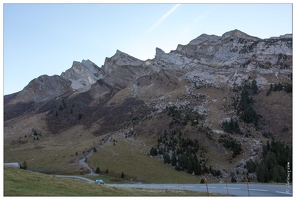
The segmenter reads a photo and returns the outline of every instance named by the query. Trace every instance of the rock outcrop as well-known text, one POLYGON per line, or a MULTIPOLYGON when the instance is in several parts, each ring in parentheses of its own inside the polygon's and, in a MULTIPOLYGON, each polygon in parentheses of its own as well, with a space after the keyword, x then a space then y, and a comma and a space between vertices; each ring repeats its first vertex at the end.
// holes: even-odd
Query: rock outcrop
POLYGON ((145 62, 131 56, 118 50, 117 50, 116 54, 110 58, 106 58, 104 64, 102 68, 102 72, 105 81, 117 88, 121 88, 121 89, 131 85, 134 81, 143 75, 152 70, 147 67, 146 68, 145 62))
POLYGON ((178 45, 177 49, 176 51, 186 57, 198 60, 200 64, 221 68, 225 68, 229 67, 236 68, 246 68, 255 66, 260 68, 267 69, 273 68, 273 70, 278 69, 291 69, 292 66, 287 63, 291 63, 292 57, 292 37, 288 34, 282 37, 266 39, 259 39, 259 38, 250 36, 238 30, 234 30, 224 34, 220 37, 212 35, 206 35, 204 34, 193 40, 188 45, 178 45), (286 55, 283 61, 282 55, 286 55))
POLYGON ((85 87, 93 84, 102 77, 101 70, 98 66, 89 60, 83 60, 81 63, 76 61, 74 61, 72 67, 61 74, 61 77, 67 80, 71 80, 71 86, 73 90, 78 90, 85 87))

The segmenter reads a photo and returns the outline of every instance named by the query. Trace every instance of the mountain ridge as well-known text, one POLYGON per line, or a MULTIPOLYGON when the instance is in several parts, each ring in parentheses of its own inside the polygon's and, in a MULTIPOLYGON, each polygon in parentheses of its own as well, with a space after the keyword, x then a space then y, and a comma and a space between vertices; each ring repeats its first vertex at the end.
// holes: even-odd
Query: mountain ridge
MULTIPOLYGON (((234 38, 251 39, 255 41, 263 40, 273 40, 288 39, 292 38, 292 34, 286 34, 282 36, 269 38, 270 39, 260 39, 256 37, 250 36, 236 29, 225 33, 221 36, 203 34, 191 41, 186 45, 178 45, 176 49, 167 54, 162 50, 156 46, 156 51, 155 58, 143 61, 136 58, 118 50, 116 52, 113 56, 109 58, 107 57, 103 66, 99 68, 96 64, 89 60, 82 60, 81 62, 73 61, 72 67, 64 72, 61 73, 60 77, 61 77, 72 82, 72 86, 71 86, 74 90, 78 90, 86 86, 91 85, 98 80, 111 73, 115 70, 114 65, 121 66, 149 66, 152 64, 146 64, 154 60, 165 57, 170 58, 170 56, 165 56, 174 53, 179 53, 185 55, 190 58, 193 53, 197 54, 196 50, 191 50, 186 47, 193 45, 195 46, 207 41, 215 42, 229 38, 234 39, 234 38), (79 74, 86 76, 84 77, 80 77, 79 74), (190 51, 190 55, 188 55, 190 51)), ((239 49, 238 50, 237 46, 228 51, 236 52, 240 50, 241 53, 246 51, 247 53, 246 47, 239 49)), ((286 51, 279 48, 277 53, 284 53, 288 55, 292 55, 292 51, 286 51)), ((225 60, 230 60, 230 55, 226 58, 220 58, 225 66, 225 60)), ((178 59, 174 59, 174 57, 171 57, 172 62, 178 63, 178 59)), ((203 59, 200 59, 197 55, 197 59, 199 62, 203 62, 203 59)), ((202 64, 208 65, 212 64, 209 61, 202 64)), ((212 52, 214 48, 210 48, 210 52, 212 52)), ((213 58, 213 53, 209 56, 213 58)), ((242 65, 245 63, 239 63, 242 65)), ((55 77, 55 75, 50 77, 55 77)), ((25 87, 26 89, 29 85, 25 87)), ((181 64, 185 61, 182 61, 181 64)), ((229 65, 233 66, 234 64, 229 65)))
MULTIPOLYGON (((74 148, 68 145, 83 143, 79 152, 102 145, 106 149, 117 146, 116 138, 127 142, 126 152, 133 152, 129 149, 137 149, 139 144, 150 144, 140 147, 141 155, 146 155, 152 146, 157 147, 157 140, 164 132, 177 134, 189 141, 199 140, 200 148, 198 156, 204 166, 210 166, 228 175, 236 169, 241 174, 246 173, 244 166, 250 158, 260 162, 262 158, 262 147, 271 137, 292 146, 292 87, 292 34, 266 39, 262 39, 248 35, 238 30, 232 30, 220 36, 202 34, 185 45, 178 45, 176 49, 166 53, 156 46, 154 59, 141 60, 119 50, 110 58, 106 58, 103 66, 99 67, 90 60, 74 61, 71 67, 59 76, 41 76, 33 80, 22 90, 16 93, 4 96, 4 123, 5 155, 10 155, 18 145, 20 149, 27 148, 33 152, 40 147, 45 151, 53 148, 46 146, 62 137, 70 141, 63 148, 74 148), (241 145, 243 153, 235 154, 233 149, 225 148, 225 136, 241 145), (232 120, 239 125, 239 133, 229 133, 224 125, 232 120), (41 141, 30 140, 28 136, 34 128, 36 133, 41 141), (111 138, 109 143, 102 139, 111 138), (247 99, 247 106, 242 99, 247 99)), ((70 159, 59 160, 67 166, 77 165, 70 159)), ((56 147, 56 154, 61 154, 63 147, 56 147)), ((35 162, 34 166, 39 170, 41 163, 35 162)), ((171 145, 168 155, 173 156, 171 145)), ((253 180, 256 180, 256 173, 252 173, 253 180)), ((6 156, 5 160, 11 160, 12 156, 6 156)), ((112 167, 113 163, 105 166, 112 167)), ((158 156, 160 160, 165 156, 158 156)), ((118 153, 113 152, 112 157, 118 153)), ((94 158, 94 162, 99 162, 94 158)))

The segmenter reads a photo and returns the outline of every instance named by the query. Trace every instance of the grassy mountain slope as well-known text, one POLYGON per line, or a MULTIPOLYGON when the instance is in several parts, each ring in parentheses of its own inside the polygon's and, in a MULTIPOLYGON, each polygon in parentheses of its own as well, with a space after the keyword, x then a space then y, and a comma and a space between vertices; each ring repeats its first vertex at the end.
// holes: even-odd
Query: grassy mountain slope
POLYGON ((46 175, 39 173, 8 167, 4 167, 4 196, 8 197, 9 196, 206 196, 206 193, 195 192, 191 191, 169 190, 135 189, 130 189, 111 187, 96 184, 75 179, 71 179, 59 178, 52 175, 46 175))

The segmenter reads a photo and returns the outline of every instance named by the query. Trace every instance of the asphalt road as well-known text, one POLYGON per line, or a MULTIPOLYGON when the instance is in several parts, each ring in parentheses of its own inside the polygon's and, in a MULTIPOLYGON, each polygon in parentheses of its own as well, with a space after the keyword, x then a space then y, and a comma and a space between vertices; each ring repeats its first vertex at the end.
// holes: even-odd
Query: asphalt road
MULTIPOLYGON (((271 184, 226 184, 208 184, 209 196, 211 193, 222 194, 233 196, 292 196, 292 185, 288 186, 289 185, 271 184)), ((105 185, 116 187, 142 188, 167 189, 191 190, 194 191, 207 192, 206 184, 107 184, 105 185)))
MULTIPOLYGON (((210 197, 211 193, 222 194, 233 196, 292 196, 292 185, 280 184, 245 184, 247 183, 241 184, 227 184, 208 184, 208 190, 210 197)), ((207 192, 207 188, 206 184, 105 184, 106 186, 117 187, 137 188, 154 189, 169 189, 188 190, 204 192, 207 192)), ((95 182, 87 178, 82 177, 78 176, 74 176, 56 175, 56 177, 65 178, 70 178, 79 179, 90 182, 95 182)))

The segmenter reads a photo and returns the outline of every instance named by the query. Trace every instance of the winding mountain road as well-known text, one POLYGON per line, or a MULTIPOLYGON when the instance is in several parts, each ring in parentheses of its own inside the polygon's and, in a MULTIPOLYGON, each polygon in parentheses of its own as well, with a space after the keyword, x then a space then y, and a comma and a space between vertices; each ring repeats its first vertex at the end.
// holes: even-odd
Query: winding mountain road
MULTIPOLYGON (((252 183, 246 184, 247 183, 241 184, 227 184, 209 184, 208 185, 204 184, 106 184, 107 186, 114 187, 136 188, 151 189, 169 189, 188 190, 202 192, 208 192, 209 196, 213 193, 234 196, 293 196, 292 189, 292 185, 282 184, 250 184, 252 183)), ((92 155, 94 151, 92 150, 84 155, 77 161, 80 165, 89 169, 90 173, 89 175, 97 175, 89 166, 85 161, 86 158, 92 155)), ((74 176, 56 175, 56 177, 65 178, 70 178, 83 180, 89 182, 94 182, 93 180, 79 176, 74 176)))
MULTIPOLYGON (((226 184, 208 184, 209 196, 212 193, 227 195, 234 196, 292 196, 292 185, 268 184, 226 184)), ((206 184, 107 184, 108 186, 117 187, 139 188, 154 189, 170 189, 189 190, 203 192, 207 192, 207 188, 206 184)))
MULTIPOLYGON (((208 188, 205 184, 105 184, 106 186, 115 187, 133 188, 154 189, 167 189, 188 190, 202 192, 209 192, 209 197, 213 193, 226 195, 233 196, 293 196, 293 185, 277 184, 220 184, 208 184, 208 188)), ((94 181, 90 179, 78 176, 74 176, 56 175, 56 177, 65 178, 69 178, 78 179, 94 183, 94 181)))

